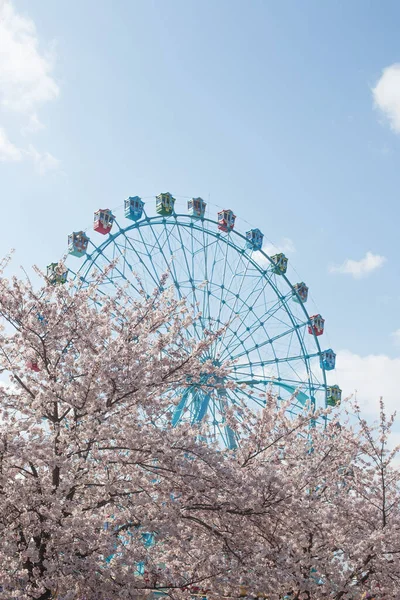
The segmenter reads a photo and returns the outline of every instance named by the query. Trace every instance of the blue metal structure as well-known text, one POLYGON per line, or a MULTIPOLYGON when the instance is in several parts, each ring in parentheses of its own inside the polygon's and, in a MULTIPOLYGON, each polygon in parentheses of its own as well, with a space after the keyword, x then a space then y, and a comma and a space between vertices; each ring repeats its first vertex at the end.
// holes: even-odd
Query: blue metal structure
MULTIPOLYGON (((115 286, 128 282, 133 296, 139 295, 137 275, 148 294, 160 284, 160 278, 168 270, 177 298, 184 298, 195 313, 201 311, 201 316, 187 332, 188 337, 201 340, 205 330, 215 331, 226 325, 225 330, 204 355, 203 361, 211 360, 217 365, 227 360, 234 362, 228 379, 238 384, 233 390, 222 381, 216 386, 200 373, 200 385, 190 382, 182 389, 174 390, 177 400, 174 406, 172 420, 174 425, 186 420, 196 425, 207 417, 215 438, 228 448, 233 448, 238 444, 234 434, 227 424, 225 416, 227 406, 246 404, 255 411, 265 404, 265 392, 270 388, 283 400, 292 398, 291 413, 299 413, 307 403, 321 407, 327 403, 327 386, 325 374, 331 364, 321 351, 318 338, 320 332, 304 306, 308 290, 303 283, 293 287, 286 275, 287 259, 282 253, 270 258, 260 249, 260 230, 252 230, 256 244, 249 243, 249 232, 244 235, 233 229, 235 216, 231 210, 223 210, 213 220, 204 215, 205 201, 190 205, 180 213, 174 209, 175 199, 169 194, 160 194, 157 198, 156 215, 148 216, 142 207, 141 217, 128 223, 120 223, 113 214, 113 232, 104 237, 97 236, 99 243, 91 239, 83 262, 78 270, 71 259, 70 275, 78 278, 83 285, 90 284, 95 269, 100 270, 117 260, 99 288, 106 295, 115 293, 115 286)), ((147 202, 146 207, 154 205, 147 202)))

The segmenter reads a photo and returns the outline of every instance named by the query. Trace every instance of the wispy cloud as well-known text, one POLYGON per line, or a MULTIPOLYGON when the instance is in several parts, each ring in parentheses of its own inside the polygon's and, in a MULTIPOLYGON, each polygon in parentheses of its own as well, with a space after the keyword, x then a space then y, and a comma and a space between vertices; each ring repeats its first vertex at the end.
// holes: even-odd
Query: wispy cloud
MULTIPOLYGON (((268 242, 263 245, 262 250, 265 254, 271 257, 272 256, 280 252, 284 253, 285 255, 292 254, 296 251, 294 243, 290 238, 285 237, 276 245, 268 242)), ((254 256, 255 260, 264 268, 268 263, 268 259, 264 255, 257 251, 254 256)))
POLYGON ((23 157, 22 151, 13 144, 8 138, 6 133, 3 128, 0 128, 0 161, 5 162, 16 162, 20 161, 23 157))
POLYGON ((12 2, 8 0, 0 0, 0 100, 2 107, 29 115, 33 115, 40 105, 56 98, 59 93, 59 88, 51 74, 54 64, 54 57, 51 52, 41 53, 35 23, 30 19, 17 13, 12 2))
POLYGON ((383 256, 368 251, 365 256, 365 257, 359 260, 350 259, 346 259, 342 265, 338 266, 333 265, 329 267, 329 271, 332 273, 348 274, 357 279, 364 277, 383 266, 387 259, 383 256))
POLYGON ((19 148, 9 140, 4 129, 0 128, 0 162, 19 162, 25 159, 31 160, 37 173, 44 175, 50 171, 58 170, 60 163, 53 155, 48 152, 39 152, 31 143, 27 149, 19 148))
POLYGON ((400 368, 400 358, 392 358, 386 355, 360 355, 347 350, 342 350, 337 352, 336 370, 328 374, 329 383, 338 383, 343 391, 343 397, 356 393, 358 401, 365 415, 377 417, 379 409, 378 405, 379 399, 382 395, 389 412, 397 410, 399 402, 398 381, 398 375, 400 368))
POLYGON ((32 159, 36 170, 41 176, 51 171, 59 170, 58 169, 60 165, 60 161, 48 152, 38 152, 34 146, 31 144, 26 152, 27 156, 32 159))
MULTIPOLYGON (((44 127, 40 121, 37 112, 42 105, 57 98, 59 94, 59 87, 52 75, 54 64, 54 52, 41 50, 35 24, 31 19, 17 12, 11 0, 0 0, 0 117, 4 124, 6 120, 7 114, 13 113, 18 116, 20 130, 25 135, 31 135, 44 127)), ((0 160, 5 161, 17 162, 25 159, 32 160, 38 172, 44 173, 50 163, 53 167, 60 162, 47 152, 40 152, 31 143, 27 148, 19 147, 16 143, 9 140, 9 134, 1 127, 0 134, 0 160)))
POLYGON ((372 91, 375 106, 379 109, 388 120, 392 129, 397 133, 400 133, 400 63, 396 63, 383 69, 381 76, 372 91))
POLYGON ((286 254, 292 254, 296 252, 296 249, 293 241, 289 238, 285 237, 280 240, 276 245, 269 243, 264 244, 262 250, 269 256, 273 255, 279 252, 286 254))

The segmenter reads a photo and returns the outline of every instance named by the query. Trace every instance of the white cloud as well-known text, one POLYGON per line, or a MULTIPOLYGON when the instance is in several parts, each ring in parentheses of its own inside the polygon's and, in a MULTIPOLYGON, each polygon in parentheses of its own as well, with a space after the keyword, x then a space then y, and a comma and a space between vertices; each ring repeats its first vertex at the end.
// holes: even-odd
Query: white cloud
POLYGON ((339 273, 352 275, 355 279, 361 278, 382 267, 387 260, 384 256, 378 255, 368 251, 365 256, 365 257, 359 260, 350 259, 346 259, 342 265, 338 266, 331 266, 328 270, 332 273, 339 273))
POLYGON ((0 127, 0 162, 18 162, 24 159, 31 159, 37 172, 41 175, 58 169, 60 164, 59 160, 49 153, 45 152, 41 153, 31 144, 27 149, 21 149, 14 145, 8 138, 4 130, 0 127))
POLYGON ((26 126, 22 127, 22 133, 24 134, 28 134, 35 133, 45 128, 45 126, 41 122, 38 117, 36 113, 32 113, 34 114, 30 115, 29 120, 26 126))
POLYGON ((8 138, 4 130, 5 129, 0 128, 0 161, 5 162, 15 162, 19 161, 23 158, 23 154, 21 150, 14 145, 8 138))
POLYGON ((40 153, 34 146, 30 145, 26 153, 27 156, 32 159, 36 169, 39 174, 42 175, 46 174, 48 172, 58 170, 60 165, 60 161, 54 157, 54 156, 47 152, 40 153))
MULTIPOLYGON (((400 370, 400 358, 391 358, 386 355, 369 355, 363 356, 355 354, 348 350, 342 350, 337 353, 336 370, 327 374, 331 384, 336 383, 342 388, 343 398, 355 393, 357 400, 366 416, 377 418, 379 409, 379 398, 383 397, 387 411, 391 413, 398 409, 400 397, 398 378, 400 370)), ((396 422, 400 425, 400 414, 396 422)))
POLYGON ((38 106, 57 97, 59 93, 59 88, 51 74, 55 60, 49 52, 44 54, 39 51, 39 44, 35 24, 31 19, 16 12, 11 0, 0 0, 0 102, 2 106, 11 110, 29 114, 33 113, 38 106))
MULTIPOLYGON (((25 135, 33 134, 44 127, 38 118, 37 111, 40 106, 47 102, 55 99, 59 93, 59 88, 52 75, 54 60, 52 53, 40 51, 35 23, 28 17, 17 13, 11 0, 0 0, 0 111, 1 117, 4 123, 7 113, 13 112, 18 115, 20 131, 25 135)), ((58 167, 59 161, 48 152, 40 152, 31 143, 27 148, 21 147, 10 141, 8 136, 4 129, 0 127, 0 160, 13 162, 25 159, 33 161, 37 171, 41 174, 58 167)))
POLYGON ((268 243, 264 244, 263 249, 262 247, 263 252, 270 256, 275 254, 279 252, 286 254, 291 254, 296 252, 295 246, 293 241, 289 238, 284 237, 280 242, 276 244, 268 243))
POLYGON ((372 90, 375 106, 382 111, 382 112, 389 121, 391 127, 396 133, 400 133, 400 63, 396 63, 383 69, 382 74, 376 85, 372 90))

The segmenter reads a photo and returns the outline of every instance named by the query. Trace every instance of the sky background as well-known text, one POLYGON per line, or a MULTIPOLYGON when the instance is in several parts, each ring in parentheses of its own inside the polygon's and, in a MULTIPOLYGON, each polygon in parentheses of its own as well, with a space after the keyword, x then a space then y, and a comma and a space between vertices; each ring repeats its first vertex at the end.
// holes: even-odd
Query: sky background
POLYGON ((36 264, 44 266, 64 254, 68 232, 90 227, 94 209, 119 206, 128 195, 150 196, 168 190, 178 197, 202 196, 209 204, 210 216, 221 206, 232 208, 241 219, 237 225, 245 231, 249 222, 264 231, 267 251, 271 243, 286 252, 300 279, 308 284, 315 306, 310 301, 309 312, 319 312, 326 318, 326 345, 338 352, 338 368, 334 377, 347 395, 357 388, 359 401, 372 413, 381 393, 391 409, 397 407, 400 358, 399 200, 400 196, 400 4, 396 2, 348 1, 224 0, 40 0, 0 0, 0 203, 2 214, 0 257, 14 247, 16 251, 11 270, 36 264))

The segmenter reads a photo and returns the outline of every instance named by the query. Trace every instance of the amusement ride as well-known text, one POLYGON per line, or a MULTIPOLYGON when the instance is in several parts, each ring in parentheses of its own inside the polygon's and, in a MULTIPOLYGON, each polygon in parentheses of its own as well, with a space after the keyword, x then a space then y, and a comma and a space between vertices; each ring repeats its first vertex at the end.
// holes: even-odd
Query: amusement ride
POLYGON ((339 385, 327 385, 326 372, 334 369, 336 356, 332 349, 321 348, 320 341, 326 324, 320 314, 309 315, 307 311, 308 287, 303 281, 292 284, 287 277, 288 258, 280 251, 270 257, 263 249, 263 233, 257 228, 241 233, 235 227, 236 216, 231 209, 219 210, 212 219, 206 211, 206 202, 200 197, 187 199, 187 210, 176 211, 176 200, 169 192, 159 194, 153 201, 155 214, 148 214, 143 200, 137 196, 127 198, 124 202, 123 221, 109 208, 95 210, 93 224, 96 240, 89 237, 86 231, 73 232, 68 237, 68 254, 65 271, 60 272, 57 262, 47 266, 47 279, 54 284, 63 284, 72 276, 83 287, 93 282, 97 272, 106 272, 98 290, 103 294, 113 294, 118 286, 126 284, 131 295, 135 297, 144 292, 149 295, 162 285, 164 273, 169 272, 168 286, 172 284, 176 298, 185 300, 188 306, 198 317, 186 334, 199 340, 209 332, 222 331, 202 358, 219 366, 229 360, 232 366, 228 379, 236 385, 228 385, 223 381, 214 386, 203 380, 201 386, 189 382, 185 388, 171 391, 178 397, 172 411, 172 425, 185 421, 196 424, 207 418, 214 438, 229 450, 235 448, 238 440, 226 420, 227 407, 245 405, 255 410, 264 405, 267 389, 283 400, 291 399, 290 412, 296 414, 307 406, 317 408, 340 405, 341 393, 339 385))

